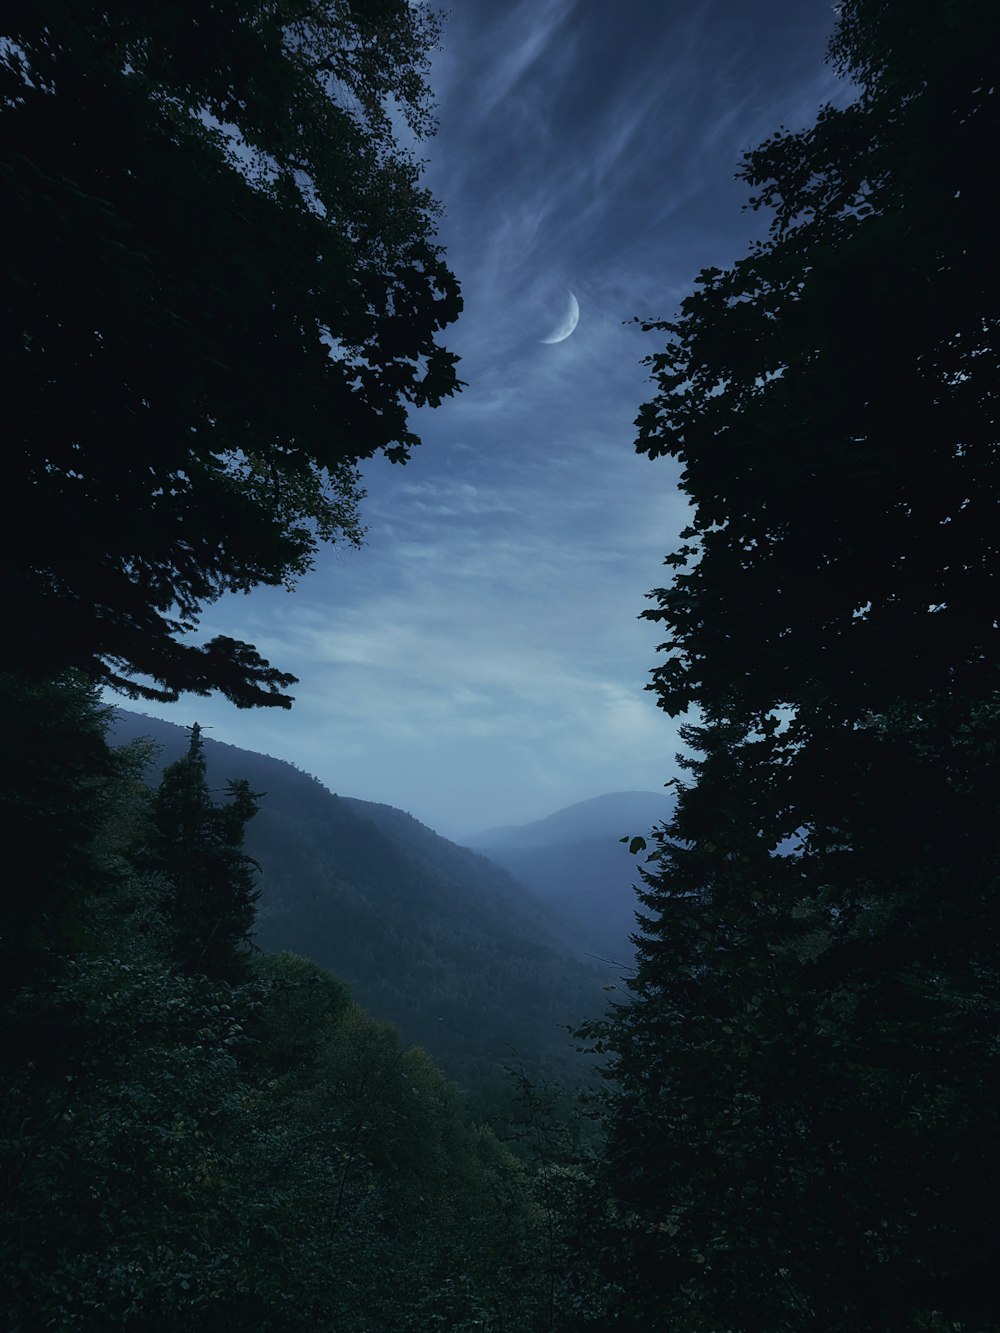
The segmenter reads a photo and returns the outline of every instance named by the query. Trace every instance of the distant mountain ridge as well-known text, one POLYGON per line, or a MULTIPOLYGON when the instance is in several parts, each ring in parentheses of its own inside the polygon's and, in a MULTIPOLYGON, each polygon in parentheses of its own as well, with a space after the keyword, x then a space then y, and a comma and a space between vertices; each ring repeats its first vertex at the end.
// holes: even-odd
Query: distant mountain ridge
POLYGON ((476 835, 467 842, 531 889, 561 919, 565 936, 582 952, 630 968, 634 953, 630 937, 636 929, 635 912, 638 905, 633 886, 639 882, 642 860, 631 855, 621 838, 647 835, 654 826, 671 818, 674 802, 672 795, 640 791, 611 793, 571 805, 539 821, 519 826, 505 826, 476 835))
MULTIPOLYGON (((565 1030, 605 1007, 600 975, 573 952, 557 913, 479 852, 448 842, 404 812, 385 805, 336 795, 289 763, 205 738, 209 783, 221 789, 229 778, 246 778, 254 791, 263 793, 260 812, 247 829, 247 850, 262 866, 256 940, 267 951, 289 950, 313 959, 349 983, 356 1000, 378 1018, 395 1023, 406 1041, 422 1044, 449 1075, 467 1087, 500 1086, 505 1065, 522 1061, 527 1069, 580 1081, 582 1060, 565 1030)), ((160 745, 159 769, 185 754, 189 740, 186 728, 118 709, 110 733, 114 744, 145 736, 160 745)))
POLYGON ((673 808, 672 799, 664 792, 625 791, 604 794, 575 803, 539 820, 520 825, 504 825, 484 831, 463 840, 463 845, 471 847, 539 847, 571 842, 584 838, 620 837, 626 835, 644 834, 656 823, 668 818, 673 808))

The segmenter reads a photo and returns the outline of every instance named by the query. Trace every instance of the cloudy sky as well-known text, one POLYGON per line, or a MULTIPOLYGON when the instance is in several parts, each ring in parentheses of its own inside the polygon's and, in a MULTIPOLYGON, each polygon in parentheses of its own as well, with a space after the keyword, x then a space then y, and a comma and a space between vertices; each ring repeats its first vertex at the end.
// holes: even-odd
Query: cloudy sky
POLYGON ((449 837, 532 818, 605 791, 660 788, 675 773, 676 729, 644 687, 656 658, 657 628, 637 618, 685 519, 674 465, 635 456, 633 421, 650 388, 641 359, 656 349, 655 335, 642 335, 632 317, 670 318, 700 268, 737 259, 767 221, 742 210, 746 189, 732 178, 741 154, 781 126, 806 126, 822 103, 848 97, 823 58, 835 15, 824 0, 526 0, 456 0, 432 74, 441 128, 422 148, 427 182, 445 209, 439 236, 463 288, 465 312, 443 341, 461 357, 462 396, 415 419, 424 444, 405 468, 378 461, 366 471, 368 541, 363 551, 328 550, 294 594, 265 589, 212 607, 203 628, 252 640, 273 663, 300 676, 294 709, 241 712, 222 701, 191 700, 145 710, 176 722, 212 725, 215 738, 291 760, 337 792, 400 806, 449 837), (565 341, 545 342, 565 319, 572 291, 580 304, 579 324, 565 341))

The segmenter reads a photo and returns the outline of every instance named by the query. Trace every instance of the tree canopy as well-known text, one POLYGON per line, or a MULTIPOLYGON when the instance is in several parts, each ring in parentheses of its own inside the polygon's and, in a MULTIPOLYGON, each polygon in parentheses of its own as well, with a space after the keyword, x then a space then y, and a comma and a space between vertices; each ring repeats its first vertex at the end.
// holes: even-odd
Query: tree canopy
POLYGON ((169 906, 166 915, 171 931, 171 950, 174 961, 181 969, 228 980, 239 980, 246 972, 246 953, 254 926, 259 865, 242 850, 246 825, 258 812, 258 798, 245 779, 230 780, 227 788, 230 799, 224 804, 214 803, 208 784, 201 727, 192 725, 188 754, 164 770, 153 806, 149 856, 151 867, 161 873, 170 885, 169 906))
POLYGON ((789 1329, 985 1328, 994 1318, 982 1238, 996 1229, 996 945, 998 698, 998 287, 991 255, 999 189, 989 163, 999 128, 987 6, 975 0, 933 7, 850 0, 842 6, 831 56, 858 86, 851 106, 825 108, 807 131, 780 131, 745 159, 741 174, 772 219, 769 237, 728 269, 705 270, 674 320, 646 326, 668 337, 650 363, 658 392, 638 416, 639 450, 678 458, 693 517, 649 616, 667 632, 652 688, 671 715, 697 714, 674 821, 656 834, 641 901, 638 969, 629 999, 591 1032, 610 1057, 608 1178, 620 1225, 612 1262, 634 1278, 618 1312, 626 1327, 789 1329))
POLYGON ((220 637, 204 645, 191 638, 203 607, 224 592, 292 582, 308 568, 319 540, 359 541, 357 462, 381 450, 400 462, 418 441, 407 423, 407 407, 439 403, 456 389, 455 360, 435 339, 461 309, 457 285, 434 241, 435 205, 419 182, 418 164, 400 138, 432 131, 424 69, 438 29, 426 7, 401 0, 183 0, 155 6, 49 1, 6 5, 0 25, 0 163, 7 223, 2 336, 7 373, 3 553, 8 582, 8 622, 19 626, 7 664, 39 674, 75 667, 136 697, 162 699, 219 689, 239 705, 286 704, 291 677, 266 663, 251 645, 220 637))
POLYGON ((737 709, 749 717, 785 704, 818 719, 829 703, 843 717, 879 708, 903 692, 909 696, 943 687, 980 691, 994 684, 998 634, 992 590, 1000 555, 995 523, 998 281, 989 260, 998 186, 986 169, 997 115, 990 60, 977 37, 987 26, 987 6, 969 1, 944 7, 924 5, 911 24, 896 4, 845 4, 832 53, 842 69, 860 81, 858 100, 844 109, 826 108, 809 131, 778 133, 747 157, 739 174, 753 188, 752 207, 772 212, 771 238, 729 269, 704 271, 677 320, 647 326, 668 333, 668 347, 650 360, 659 393, 640 413, 638 448, 652 457, 672 453, 683 465, 682 483, 695 507, 685 546, 667 561, 678 571, 650 615, 668 628, 670 657, 655 679, 664 708, 676 714, 692 703, 714 714, 737 709))
POLYGON ((346 984, 310 961, 242 948, 253 913, 253 890, 239 843, 253 801, 244 783, 232 783, 232 799, 215 805, 207 789, 200 733, 154 791, 142 779, 153 748, 146 741, 109 751, 93 685, 71 678, 13 692, 2 678, 5 719, 23 714, 25 796, 4 829, 28 824, 12 889, 43 901, 28 917, 7 903, 3 933, 0 1065, 0 1324, 5 1329, 172 1330, 292 1333, 305 1327, 383 1333, 387 1330, 550 1328, 541 1220, 532 1175, 485 1126, 472 1124, 461 1097, 424 1052, 355 1005, 346 984), (32 967, 18 955, 27 943, 32 967))

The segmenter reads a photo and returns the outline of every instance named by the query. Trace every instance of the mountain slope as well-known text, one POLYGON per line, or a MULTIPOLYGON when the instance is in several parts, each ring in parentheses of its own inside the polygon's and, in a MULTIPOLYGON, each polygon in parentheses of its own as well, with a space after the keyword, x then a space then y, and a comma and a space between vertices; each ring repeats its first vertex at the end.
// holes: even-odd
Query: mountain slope
POLYGON ((539 901, 560 917, 562 935, 583 952, 629 966, 634 952, 629 937, 635 929, 636 900, 633 885, 638 884, 640 863, 619 840, 624 836, 646 835, 653 825, 670 818, 673 802, 665 793, 619 792, 593 798, 558 811, 544 819, 521 826, 505 826, 476 835, 467 841, 535 892, 539 901))
MULTIPOLYGON (((260 812, 248 828, 247 849, 262 867, 256 941, 267 951, 289 950, 313 959, 348 982, 357 1001, 379 1018, 396 1024, 405 1041, 422 1044, 451 1076, 468 1088, 497 1090, 504 1081, 503 1066, 521 1061, 527 1070, 575 1082, 587 1074, 564 1028, 603 1008, 600 975, 560 951, 558 916, 481 854, 448 842, 403 812, 378 804, 336 796, 288 763, 205 739, 209 781, 220 788, 228 778, 246 777, 255 791, 263 793, 260 812)), ((118 710, 111 731, 116 744, 147 735, 161 746, 160 767, 186 752, 187 731, 170 723, 118 710)))
POLYGON ((521 825, 492 828, 462 840, 464 845, 475 848, 491 848, 508 847, 521 849, 566 844, 589 839, 620 838, 625 835, 645 834, 654 824, 667 818, 672 809, 672 798, 663 792, 625 791, 604 794, 565 807, 542 819, 521 825))

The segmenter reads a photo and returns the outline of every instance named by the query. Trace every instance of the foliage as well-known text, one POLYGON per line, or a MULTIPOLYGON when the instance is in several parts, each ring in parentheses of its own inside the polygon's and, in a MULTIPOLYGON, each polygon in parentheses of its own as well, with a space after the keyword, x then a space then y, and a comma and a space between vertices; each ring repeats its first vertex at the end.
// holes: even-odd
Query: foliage
POLYGON ((531 1173, 537 1218, 537 1233, 532 1266, 524 1275, 536 1290, 541 1324, 546 1330, 563 1329, 569 1331, 599 1326, 613 1314, 620 1287, 616 1277, 628 1282, 627 1273, 609 1276, 600 1261, 605 1251, 603 1241, 610 1228, 609 1196, 601 1176, 600 1157, 593 1125, 601 1115, 592 1089, 578 1094, 576 1106, 567 1108, 563 1089, 554 1082, 536 1083, 521 1069, 511 1069, 517 1095, 506 1135, 531 1173))
POLYGON ((258 864, 242 850, 246 823, 257 813, 257 798, 244 778, 228 783, 229 801, 222 805, 214 803, 208 785, 201 730, 197 723, 192 726, 188 754, 165 770, 153 803, 149 861, 170 884, 165 909, 171 935, 171 954, 181 969, 236 981, 245 970, 245 957, 254 925, 258 864))
POLYGON ((81 678, 72 676, 59 681, 30 681, 11 671, 0 672, 0 725, 4 740, 0 771, 0 835, 8 859, 0 949, 0 994, 13 994, 81 933, 80 909, 83 897, 92 896, 108 877, 94 846, 94 831, 104 817, 104 790, 117 768, 104 742, 105 719, 97 708, 96 692, 81 678))
POLYGON ((174 699, 180 691, 221 690, 238 705, 287 705, 290 676, 268 665, 250 645, 220 636, 201 646, 189 640, 203 606, 227 591, 290 583, 309 566, 318 540, 359 541, 357 462, 381 450, 401 461, 418 439, 407 426, 406 405, 436 404, 457 388, 454 360, 434 339, 460 310, 459 290, 433 241, 435 205, 418 183, 418 166, 395 137, 391 110, 419 137, 432 129, 423 70, 438 29, 424 6, 396 0, 360 4, 322 1, 176 0, 167 5, 49 1, 6 5, 0 25, 0 167, 8 226, 2 341, 8 382, 4 538, 8 622, 19 625, 8 663, 42 677, 72 666, 135 697, 174 699))
MULTIPOLYGON (((280 1332, 310 1327, 380 1333, 441 1327, 459 1330, 543 1327, 535 1253, 539 1222, 525 1170, 488 1129, 469 1123, 461 1097, 419 1048, 401 1048, 396 1032, 357 1008, 344 984, 313 963, 291 955, 245 955, 238 970, 224 956, 178 962, 178 866, 197 873, 199 859, 237 857, 242 817, 209 802, 200 734, 193 728, 187 757, 169 769, 158 793, 138 781, 148 755, 140 745, 113 756, 100 739, 104 720, 87 685, 71 681, 34 690, 64 741, 80 740, 70 772, 58 770, 51 790, 67 794, 80 781, 87 799, 72 807, 76 931, 51 936, 43 961, 5 1002, 0 1109, 0 1264, 4 1275, 3 1327, 17 1333, 42 1328, 280 1332), (93 866, 97 891, 86 894, 93 866)), ((210 895, 221 894, 229 919, 226 876, 197 876, 188 904, 195 919, 211 921, 210 895)))
MULTIPOLYGON (((246 849, 262 867, 254 943, 268 952, 290 952, 311 958, 348 982, 358 1003, 398 1028, 405 1042, 416 1042, 468 1093, 473 1114, 494 1124, 511 1112, 512 1090, 506 1071, 513 1048, 531 1076, 559 1079, 570 1089, 592 1074, 592 1063, 579 1057, 565 1026, 600 1011, 605 967, 595 968, 561 954, 558 927, 527 891, 480 855, 446 841, 404 813, 387 806, 335 796, 317 781, 286 763, 208 739, 203 740, 209 785, 218 788, 229 774, 241 772, 264 797, 246 832, 246 849)), ((188 740, 180 727, 120 710, 112 721, 115 740, 150 736, 163 749, 159 763, 183 754, 188 740)))
POLYGON ((4 1097, 5 1150, 4 1267, 17 1275, 4 1326, 13 1328, 167 1327, 190 1311, 222 1306, 223 1289, 233 1278, 239 1199, 228 1161, 244 1127, 237 1068, 227 1045, 237 1030, 225 991, 212 991, 176 977, 151 960, 91 957, 70 964, 65 979, 49 993, 21 993, 17 1016, 60 1033, 58 1062, 51 1049, 26 1062, 7 1082, 4 1097))
POLYGON ((656 833, 641 899, 639 962, 630 997, 589 1033, 610 1059, 607 1181, 618 1222, 606 1231, 605 1269, 633 1275, 618 1299, 615 1328, 865 1330, 995 1327, 983 1236, 996 1230, 997 952, 992 917, 998 868, 995 804, 1000 730, 997 664, 997 281, 988 262, 997 180, 982 169, 997 135, 997 96, 982 37, 990 18, 979 0, 927 7, 852 0, 843 5, 832 55, 858 81, 858 99, 846 109, 825 108, 808 131, 779 133, 747 157, 741 174, 773 217, 770 238, 726 271, 706 270, 675 321, 651 326, 669 335, 666 350, 650 359, 659 393, 638 417, 640 450, 678 458, 694 515, 650 617, 666 627, 668 656, 653 675, 661 705, 674 715, 696 707, 703 721, 684 732, 692 751, 673 822, 656 833))
POLYGON ((751 721, 783 705, 795 710, 793 733, 886 707, 895 697, 920 698, 945 688, 977 697, 995 686, 996 646, 991 584, 999 557, 992 514, 996 483, 997 280, 986 267, 998 185, 981 167, 993 139, 997 113, 988 57, 978 40, 988 8, 977 0, 927 8, 927 23, 910 26, 900 6, 862 0, 844 7, 834 53, 863 82, 857 101, 845 110, 824 109, 811 131, 779 133, 747 157, 740 175, 757 191, 752 205, 773 211, 772 238, 727 271, 705 270, 677 321, 648 326, 669 333, 667 349, 650 360, 660 393, 639 413, 639 450, 677 456, 695 514, 683 547, 666 562, 678 571, 649 616, 668 627, 670 657, 656 671, 662 705, 677 714, 693 703, 712 714, 732 712, 751 721), (901 692, 899 662, 908 664, 901 692))

